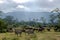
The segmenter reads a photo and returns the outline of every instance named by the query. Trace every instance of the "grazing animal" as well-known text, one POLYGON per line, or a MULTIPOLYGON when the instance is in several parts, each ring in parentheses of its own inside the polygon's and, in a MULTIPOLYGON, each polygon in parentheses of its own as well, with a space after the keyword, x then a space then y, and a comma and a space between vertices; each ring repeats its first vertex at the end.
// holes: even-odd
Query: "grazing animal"
POLYGON ((36 31, 40 30, 37 28, 32 29, 35 31, 36 31))
POLYGON ((40 27, 38 30, 38 33, 40 31, 41 32, 46 29, 44 27, 40 27))
POLYGON ((55 25, 54 30, 56 32, 58 32, 59 28, 57 25, 55 25))
POLYGON ((38 32, 40 31, 41 33, 43 31, 42 28, 40 28, 39 27, 38 32))
POLYGON ((29 36, 29 34, 34 34, 34 30, 31 28, 27 28, 29 29, 25 29, 25 34, 26 32, 29 36))
POLYGON ((15 33, 18 37, 19 33, 21 37, 22 32, 23 31, 19 29, 15 29, 15 33))
POLYGON ((38 28, 34 28, 34 32, 35 31, 41 32, 46 29, 44 27, 40 27, 38 28))
POLYGON ((60 27, 57 27, 55 28, 54 29, 55 32, 60 32, 60 27))
POLYGON ((47 28, 47 31, 50 31, 50 28, 47 28))
POLYGON ((58 29, 56 28, 54 28, 54 30, 56 33, 58 29))
POLYGON ((9 32, 13 32, 13 29, 11 28, 7 28, 7 30, 5 31, 9 32))

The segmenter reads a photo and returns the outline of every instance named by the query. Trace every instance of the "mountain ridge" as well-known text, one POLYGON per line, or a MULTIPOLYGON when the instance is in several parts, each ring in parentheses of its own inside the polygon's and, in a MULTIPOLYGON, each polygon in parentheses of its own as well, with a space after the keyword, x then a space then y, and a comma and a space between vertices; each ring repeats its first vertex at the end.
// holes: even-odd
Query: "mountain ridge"
POLYGON ((24 12, 17 11, 13 12, 9 12, 4 14, 5 17, 5 15, 8 16, 9 15, 14 17, 18 19, 19 21, 23 20, 27 21, 33 19, 40 19, 40 17, 44 17, 44 18, 48 19, 50 14, 52 13, 48 12, 24 12))

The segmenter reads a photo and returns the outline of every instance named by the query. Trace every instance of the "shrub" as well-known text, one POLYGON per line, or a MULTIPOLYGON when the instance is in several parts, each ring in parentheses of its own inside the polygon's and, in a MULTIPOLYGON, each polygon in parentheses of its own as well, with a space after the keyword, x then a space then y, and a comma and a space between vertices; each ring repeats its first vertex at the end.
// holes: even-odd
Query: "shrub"
POLYGON ((13 40, 20 40, 17 38, 18 37, 11 39, 13 40))

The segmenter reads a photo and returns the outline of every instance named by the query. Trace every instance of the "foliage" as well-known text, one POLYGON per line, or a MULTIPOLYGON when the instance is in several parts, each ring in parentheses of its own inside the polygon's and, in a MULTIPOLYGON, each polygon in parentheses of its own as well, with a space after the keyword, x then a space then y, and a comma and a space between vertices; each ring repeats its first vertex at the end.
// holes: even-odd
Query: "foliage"
POLYGON ((6 30, 7 26, 7 25, 4 20, 0 19, 0 32, 3 32, 5 28, 6 30))

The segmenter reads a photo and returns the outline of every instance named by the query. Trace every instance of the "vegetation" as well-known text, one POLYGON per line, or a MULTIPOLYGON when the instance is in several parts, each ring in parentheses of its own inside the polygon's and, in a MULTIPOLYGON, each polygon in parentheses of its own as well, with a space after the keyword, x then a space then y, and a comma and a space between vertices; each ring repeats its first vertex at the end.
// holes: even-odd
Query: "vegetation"
POLYGON ((0 40, 60 40, 60 32, 46 32, 42 33, 38 32, 33 35, 25 35, 25 33, 23 33, 21 37, 19 35, 18 37, 13 33, 4 33, 0 34, 0 40))
MULTIPOLYGON (((59 34, 60 35, 59 32, 60 32, 60 12, 58 8, 54 9, 53 11, 50 12, 56 12, 56 14, 52 14, 50 15, 50 19, 48 23, 46 22, 46 19, 44 17, 39 18, 42 20, 42 22, 38 22, 38 20, 37 19, 33 19, 33 21, 27 21, 26 23, 25 21, 19 21, 12 16, 7 16, 5 18, 2 18, 2 15, 1 14, 4 12, 0 11, 0 36, 2 36, 1 40, 59 40, 60 38, 59 38, 60 36, 57 37, 56 34, 59 34), (7 33, 9 29, 11 32, 12 28, 20 28, 25 30, 25 28, 33 28, 35 30, 41 31, 44 30, 45 32, 42 32, 40 33, 38 32, 36 33, 36 31, 34 31, 35 33, 34 35, 30 35, 29 36, 27 35, 25 37, 24 32, 23 35, 22 35, 23 37, 18 37, 16 35, 14 35, 14 33, 7 33), (50 31, 50 32, 46 32, 46 28, 48 31, 50 31), (51 29, 53 32, 51 32, 51 29), (54 31, 56 31, 54 32, 54 31), (10 36, 10 35, 12 35, 10 36), (55 35, 53 36, 53 35, 55 35), (34 28, 35 28, 35 29, 34 28), (53 31, 54 30, 54 31, 53 31), (2 34, 1 33, 2 33, 2 34), (2 35, 3 35, 3 36, 2 35), (12 36, 12 37, 11 37, 12 36), (54 38, 55 37, 55 38, 54 38)), ((20 31, 20 30, 19 30, 20 31)), ((33 31, 32 31, 33 32, 33 31)), ((29 32, 30 33, 30 32, 29 32)))

